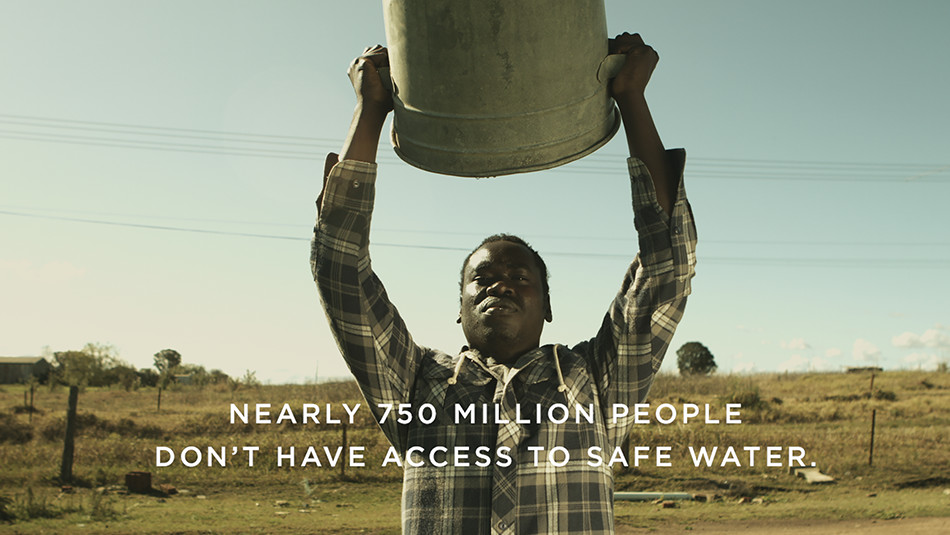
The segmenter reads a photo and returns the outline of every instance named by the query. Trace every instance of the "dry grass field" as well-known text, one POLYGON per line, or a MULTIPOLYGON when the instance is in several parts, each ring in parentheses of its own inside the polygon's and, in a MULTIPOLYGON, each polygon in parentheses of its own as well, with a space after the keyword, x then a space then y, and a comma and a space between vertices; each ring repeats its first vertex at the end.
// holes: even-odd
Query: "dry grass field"
MULTIPOLYGON (((178 386, 162 393, 161 411, 156 410, 157 390, 86 389, 80 393, 72 492, 62 492, 59 478, 68 390, 39 387, 34 394, 34 413, 25 408, 23 385, 4 385, 0 391, 0 528, 15 533, 314 533, 399 533, 400 467, 380 466, 389 447, 363 406, 351 425, 326 423, 326 404, 333 418, 348 419, 343 406, 363 402, 353 382, 244 388, 178 386), (231 424, 230 404, 271 404, 270 419, 276 421, 286 403, 299 421, 304 403, 318 403, 320 424, 231 424), (126 472, 150 471, 154 490, 151 494, 127 493, 124 486, 126 472), (347 466, 345 455, 329 466, 344 441, 347 447, 362 448, 364 467, 347 466), (295 447, 294 466, 278 466, 277 448, 295 447), (177 453, 171 466, 155 466, 159 446, 177 453), (251 467, 246 448, 257 447, 251 467), (172 485, 177 493, 161 492, 159 485, 172 485), (224 460, 225 467, 208 453, 209 447, 224 460), (192 468, 181 463, 181 451, 193 446, 184 457, 192 468)), ((897 527, 914 519, 950 516, 950 380, 950 374, 933 372, 884 372, 872 379, 868 373, 779 374, 697 377, 660 376, 650 396, 653 409, 666 402, 682 411, 683 404, 709 405, 712 418, 724 419, 726 403, 741 403, 741 424, 706 424, 702 418, 665 425, 654 422, 636 427, 630 446, 643 448, 639 466, 616 466, 617 491, 685 492, 703 495, 708 501, 675 502, 675 508, 649 502, 617 502, 618 531, 634 533, 695 530, 746 524, 768 532, 793 521, 839 519, 880 523, 897 527), (812 485, 788 473, 784 460, 769 467, 766 446, 784 456, 792 445, 805 451, 804 459, 835 479, 833 484, 812 485), (695 466, 690 449, 718 449, 711 466, 695 466), (873 465, 868 466, 872 410, 876 412, 873 465), (668 466, 656 466, 655 451, 669 447, 668 466), (731 446, 736 457, 722 456, 731 446)))

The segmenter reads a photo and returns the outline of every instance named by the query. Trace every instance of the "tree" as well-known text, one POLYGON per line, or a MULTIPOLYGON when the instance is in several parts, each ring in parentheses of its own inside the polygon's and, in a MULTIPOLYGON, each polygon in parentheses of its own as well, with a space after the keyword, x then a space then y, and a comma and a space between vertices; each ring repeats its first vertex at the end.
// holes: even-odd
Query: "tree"
POLYGON ((153 387, 157 386, 159 379, 158 373, 150 368, 143 368, 136 372, 137 378, 140 385, 146 387, 153 387))
POLYGON ((154 367, 158 370, 160 375, 166 375, 171 374, 174 369, 181 364, 182 357, 178 352, 172 349, 164 349, 154 354, 154 367))
POLYGON ((112 345, 96 343, 87 343, 81 351, 72 350, 53 353, 53 363, 52 373, 56 382, 67 385, 86 386, 107 386, 117 381, 115 374, 111 373, 114 368, 124 364, 118 357, 116 349, 112 345))
POLYGON ((228 382, 229 376, 220 369, 213 369, 209 372, 209 378, 210 384, 223 384, 228 382))
POLYGON ((111 381, 112 384, 118 384, 127 392, 137 388, 140 384, 137 372, 133 366, 122 364, 124 365, 118 365, 110 369, 109 372, 110 376, 114 377, 114 381, 111 381))
POLYGON ((97 361, 95 357, 83 351, 55 351, 54 356, 53 373, 58 383, 73 386, 101 386, 101 377, 104 371, 101 363, 97 361))
POLYGON ((698 342, 689 342, 681 346, 677 351, 677 364, 681 375, 708 375, 716 371, 717 367, 712 353, 707 347, 698 342))
POLYGON ((244 386, 249 387, 253 387, 255 388, 261 386, 261 382, 256 376, 256 372, 247 369, 245 375, 240 379, 240 383, 244 386))

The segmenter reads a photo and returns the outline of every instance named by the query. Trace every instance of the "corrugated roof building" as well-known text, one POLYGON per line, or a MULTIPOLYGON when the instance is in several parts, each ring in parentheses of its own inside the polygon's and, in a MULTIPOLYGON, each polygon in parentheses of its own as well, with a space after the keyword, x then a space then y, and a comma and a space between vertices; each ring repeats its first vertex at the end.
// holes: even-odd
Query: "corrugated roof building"
POLYGON ((23 383, 29 381, 32 376, 42 379, 47 377, 52 367, 50 363, 43 357, 0 357, 0 384, 8 384, 23 383))

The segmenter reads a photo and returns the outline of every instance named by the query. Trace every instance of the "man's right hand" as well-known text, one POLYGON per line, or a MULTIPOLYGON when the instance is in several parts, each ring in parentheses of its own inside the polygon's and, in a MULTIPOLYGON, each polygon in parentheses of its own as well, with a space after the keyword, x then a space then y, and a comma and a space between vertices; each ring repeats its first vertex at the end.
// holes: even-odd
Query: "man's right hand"
POLYGON ((365 49, 361 55, 353 60, 349 67, 347 72, 356 93, 359 103, 365 107, 370 106, 376 111, 381 111, 384 115, 393 109, 393 103, 392 96, 383 84, 377 68, 389 66, 388 50, 379 44, 365 49))
POLYGON ((393 108, 393 97, 383 84, 377 68, 388 66, 388 50, 380 45, 368 48, 350 64, 347 72, 357 96, 357 104, 348 134, 339 156, 339 160, 348 159, 374 163, 381 130, 388 114, 393 108))

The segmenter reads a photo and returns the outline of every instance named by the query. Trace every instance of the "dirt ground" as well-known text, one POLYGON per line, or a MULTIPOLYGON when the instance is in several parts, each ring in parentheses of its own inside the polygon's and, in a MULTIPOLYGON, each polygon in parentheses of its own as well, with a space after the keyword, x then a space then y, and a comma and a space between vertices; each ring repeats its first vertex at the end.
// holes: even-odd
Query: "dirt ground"
POLYGON ((688 525, 660 526, 653 528, 639 528, 621 527, 615 532, 619 535, 639 535, 643 534, 658 535, 684 534, 721 535, 749 534, 788 535, 849 535, 853 534, 870 535, 927 535, 950 534, 950 516, 937 518, 915 518, 888 520, 855 520, 841 521, 796 519, 739 521, 727 522, 693 523, 688 525))

